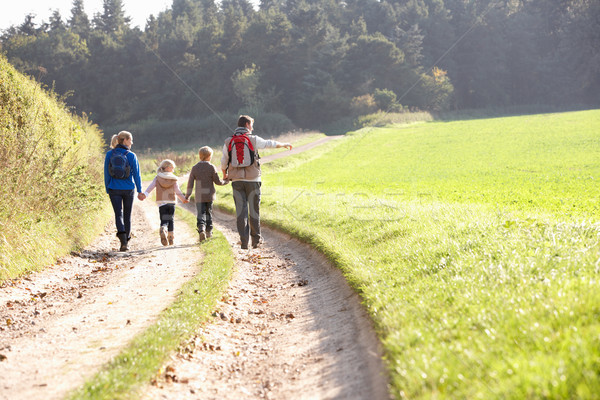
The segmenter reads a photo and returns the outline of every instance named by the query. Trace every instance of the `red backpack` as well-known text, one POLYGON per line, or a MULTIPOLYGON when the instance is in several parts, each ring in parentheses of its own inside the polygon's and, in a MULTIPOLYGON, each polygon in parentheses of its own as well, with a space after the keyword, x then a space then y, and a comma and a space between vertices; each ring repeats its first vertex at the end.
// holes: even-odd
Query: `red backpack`
POLYGON ((229 165, 239 168, 247 167, 253 164, 255 160, 255 149, 248 135, 244 134, 234 134, 231 138, 230 142, 228 146, 229 165))

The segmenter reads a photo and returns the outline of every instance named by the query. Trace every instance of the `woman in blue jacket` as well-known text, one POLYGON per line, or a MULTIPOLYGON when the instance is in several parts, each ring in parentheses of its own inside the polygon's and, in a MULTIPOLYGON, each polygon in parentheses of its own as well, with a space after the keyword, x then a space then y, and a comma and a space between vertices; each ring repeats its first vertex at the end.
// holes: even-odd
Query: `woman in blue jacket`
POLYGON ((105 158, 104 170, 106 191, 109 195, 114 210, 117 235, 121 243, 120 251, 127 251, 130 238, 131 226, 131 215, 136 189, 138 194, 138 199, 142 199, 142 190, 140 170, 138 160, 135 154, 130 151, 133 142, 132 133, 125 131, 121 131, 118 135, 114 135, 111 141, 111 148, 113 144, 115 147, 108 151, 105 158))

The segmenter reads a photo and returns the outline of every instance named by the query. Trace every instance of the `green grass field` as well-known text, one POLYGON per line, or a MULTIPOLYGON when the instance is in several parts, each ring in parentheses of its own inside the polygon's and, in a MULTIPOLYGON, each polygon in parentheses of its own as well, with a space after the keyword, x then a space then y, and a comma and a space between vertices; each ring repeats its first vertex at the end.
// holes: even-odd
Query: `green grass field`
MULTIPOLYGON (((392 127, 364 129, 316 150, 263 166, 262 222, 286 229, 324 251, 344 272, 349 282, 362 296, 384 346, 391 379, 391 393, 397 398, 499 399, 546 398, 596 398, 600 392, 600 192, 600 110, 450 122, 434 122, 392 127)), ((231 208, 230 186, 219 189, 221 206, 231 208)))

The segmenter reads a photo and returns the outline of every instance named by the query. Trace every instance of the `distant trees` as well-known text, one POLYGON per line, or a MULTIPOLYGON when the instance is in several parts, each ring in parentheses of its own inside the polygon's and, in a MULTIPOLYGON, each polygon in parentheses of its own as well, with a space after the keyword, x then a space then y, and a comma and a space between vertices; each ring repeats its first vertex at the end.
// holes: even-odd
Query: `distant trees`
POLYGON ((37 25, 33 15, 26 16, 22 24, 2 32, 0 48, 14 66, 62 92, 71 94, 67 101, 78 110, 91 112, 93 120, 102 124, 128 123, 145 119, 161 120, 210 116, 211 112, 236 112, 243 107, 284 114, 301 127, 314 127, 375 108, 391 111, 412 108, 434 111, 457 108, 538 103, 569 104, 575 103, 600 104, 600 31, 596 28, 600 17, 600 3, 584 0, 522 0, 499 2, 452 0, 263 0, 256 11, 248 0, 174 0, 170 9, 148 19, 144 30, 132 29, 121 0, 104 0, 102 12, 89 19, 84 10, 84 0, 73 0, 71 14, 66 20, 55 11, 44 24, 37 25))
POLYGON ((499 105, 513 105, 537 103, 566 104, 589 104, 598 105, 600 101, 597 63, 600 11, 599 2, 583 0, 524 0, 505 2, 466 2, 462 0, 445 0, 450 25, 453 29, 452 36, 456 41, 456 47, 439 66, 448 70, 450 79, 454 87, 457 107, 475 107, 499 105))

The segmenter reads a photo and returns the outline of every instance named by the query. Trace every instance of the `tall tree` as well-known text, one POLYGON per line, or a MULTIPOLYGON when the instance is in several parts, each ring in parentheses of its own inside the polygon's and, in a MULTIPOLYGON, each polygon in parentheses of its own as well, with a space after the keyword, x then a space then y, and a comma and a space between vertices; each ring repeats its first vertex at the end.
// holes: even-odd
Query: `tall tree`
POLYGON ((21 34, 28 36, 35 36, 38 31, 36 27, 36 25, 34 21, 35 17, 35 14, 29 14, 27 15, 26 15, 24 20, 22 24, 18 26, 18 32, 21 34))
POLYGON ((62 31, 66 29, 66 26, 62 19, 62 17, 58 9, 54 10, 49 20, 49 27, 51 31, 62 31))
POLYGON ((96 14, 93 21, 96 28, 105 33, 114 34, 122 34, 129 26, 131 19, 125 15, 125 13, 122 0, 103 0, 103 12, 96 14))
POLYGON ((68 25, 72 32, 76 34, 85 39, 89 38, 90 28, 90 22, 87 14, 84 9, 84 4, 83 0, 73 0, 70 19, 68 21, 68 25))

